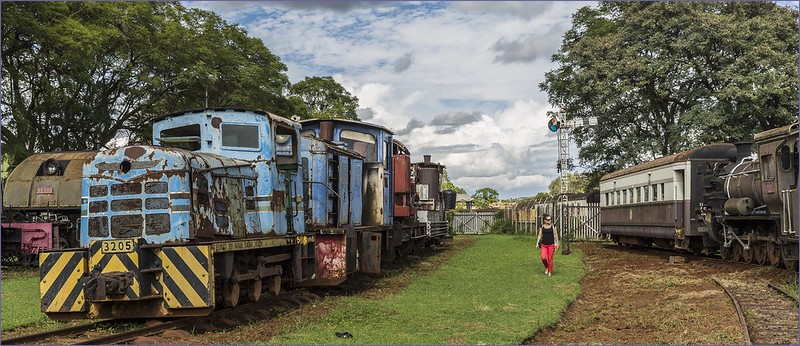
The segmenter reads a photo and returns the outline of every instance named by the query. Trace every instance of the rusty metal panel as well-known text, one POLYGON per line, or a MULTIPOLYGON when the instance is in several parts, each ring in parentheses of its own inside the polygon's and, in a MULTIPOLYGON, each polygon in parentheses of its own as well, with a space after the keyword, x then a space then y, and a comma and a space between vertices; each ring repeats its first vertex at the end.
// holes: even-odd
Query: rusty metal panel
POLYGON ((359 232, 358 241, 358 254, 359 252, 358 263, 359 271, 367 273, 380 273, 381 253, 381 249, 382 237, 381 233, 375 232, 359 232))
POLYGON ((94 156, 96 152, 51 152, 31 155, 18 165, 10 174, 4 186, 3 203, 4 208, 14 208, 18 207, 27 208, 79 208, 81 201, 81 189, 80 185, 82 168, 83 164, 94 156), (40 171, 43 163, 50 159, 54 159, 60 164, 60 171, 55 175, 47 175, 40 171))
POLYGON ((363 192, 362 188, 363 184, 362 175, 363 177, 363 160, 354 158, 351 160, 350 193, 351 223, 354 225, 361 225, 362 221, 363 201, 362 196, 363 192))
POLYGON ((411 193, 413 190, 411 179, 411 169, 410 156, 406 155, 393 155, 394 167, 394 171, 395 173, 393 178, 394 186, 394 194, 403 193, 411 193))
POLYGON ((339 154, 338 185, 338 225, 344 225, 349 223, 349 174, 349 158, 339 154))
POLYGON ((344 281, 347 277, 347 260, 346 256, 348 249, 347 250, 346 233, 340 234, 319 234, 315 236, 316 267, 315 284, 320 285, 337 285, 344 281))
POLYGON ((362 187, 363 209, 362 224, 372 226, 383 225, 384 218, 383 201, 384 197, 383 180, 383 165, 378 163, 369 163, 364 165, 365 174, 364 175, 364 183, 362 187))

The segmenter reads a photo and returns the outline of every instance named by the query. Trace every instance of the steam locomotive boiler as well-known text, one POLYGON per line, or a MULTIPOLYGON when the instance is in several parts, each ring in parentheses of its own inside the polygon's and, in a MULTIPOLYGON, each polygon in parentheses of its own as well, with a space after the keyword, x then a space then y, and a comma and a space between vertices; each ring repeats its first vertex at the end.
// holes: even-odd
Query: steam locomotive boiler
POLYGON ((798 177, 798 123, 758 133, 754 137, 754 143, 738 143, 737 148, 728 155, 731 162, 716 164, 704 181, 705 193, 702 204, 697 211, 697 220, 701 228, 716 236, 721 244, 720 251, 722 257, 729 260, 772 265, 797 269, 798 255, 797 181, 798 177))

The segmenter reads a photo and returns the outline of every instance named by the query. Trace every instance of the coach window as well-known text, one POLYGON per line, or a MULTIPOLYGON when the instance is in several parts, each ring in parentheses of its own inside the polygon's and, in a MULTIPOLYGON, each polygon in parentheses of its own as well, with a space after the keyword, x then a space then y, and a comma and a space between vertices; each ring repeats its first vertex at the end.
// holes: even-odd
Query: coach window
POLYGON ((605 205, 607 206, 611 205, 610 202, 609 197, 609 193, 606 193, 604 194, 605 198, 605 205))
POLYGON ((641 187, 637 187, 636 190, 636 202, 639 203, 641 202, 641 187))
POLYGON ((627 204, 628 202, 628 193, 627 189, 625 190, 623 190, 623 204, 627 204))
POLYGON ((665 184, 663 183, 660 184, 661 195, 661 199, 662 201, 666 199, 665 194, 665 184))
POLYGON ((652 190, 653 201, 658 201, 658 196, 657 192, 658 192, 656 183, 651 186, 652 190))
POLYGON ((619 205, 620 203, 620 191, 615 191, 616 198, 615 205, 619 205))
POLYGON ((341 141, 347 144, 348 148, 359 153, 365 157, 365 162, 378 162, 377 142, 374 136, 369 134, 348 130, 341 130, 340 137, 341 141))
POLYGON ((647 186, 642 187, 644 194, 644 202, 649 202, 649 187, 647 186))
POLYGON ((250 149, 259 149, 259 134, 258 125, 223 124, 221 125, 222 145, 224 147, 228 147, 250 149))

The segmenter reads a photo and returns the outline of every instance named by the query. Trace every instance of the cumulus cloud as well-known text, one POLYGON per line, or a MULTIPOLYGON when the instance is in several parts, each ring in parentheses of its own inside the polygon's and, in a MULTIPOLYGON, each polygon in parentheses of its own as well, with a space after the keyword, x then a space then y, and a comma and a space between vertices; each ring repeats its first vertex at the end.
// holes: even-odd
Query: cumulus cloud
POLYGON ((557 66, 544 58, 556 52, 564 31, 570 26, 571 14, 580 7, 594 5, 594 2, 387 2, 383 3, 339 2, 249 2, 239 7, 225 2, 186 3, 186 5, 217 11, 224 19, 241 24, 250 35, 262 39, 266 46, 286 64, 290 81, 297 82, 308 76, 331 75, 351 93, 359 98, 358 118, 396 131, 395 137, 410 149, 415 163, 427 154, 434 155, 433 160, 447 166, 450 178, 459 186, 471 193, 483 187, 494 187, 503 198, 529 196, 547 190, 547 184, 558 175, 554 167, 558 154, 554 133, 547 131, 547 95, 537 89, 545 73, 557 66))
POLYGON ((396 60, 394 64, 393 70, 398 73, 406 71, 409 68, 413 61, 413 55, 409 53, 406 53, 401 57, 396 60))
POLYGON ((547 59, 559 49, 560 45, 560 38, 565 30, 559 26, 555 26, 547 32, 541 35, 535 34, 527 34, 515 40, 509 40, 505 38, 501 38, 492 46, 492 50, 498 53, 495 57, 495 61, 503 63, 524 62, 528 62, 543 58, 547 59))
POLYGON ((360 108, 356 110, 356 113, 359 119, 363 121, 369 120, 373 118, 375 116, 376 112, 370 108, 368 107, 366 108, 360 108))

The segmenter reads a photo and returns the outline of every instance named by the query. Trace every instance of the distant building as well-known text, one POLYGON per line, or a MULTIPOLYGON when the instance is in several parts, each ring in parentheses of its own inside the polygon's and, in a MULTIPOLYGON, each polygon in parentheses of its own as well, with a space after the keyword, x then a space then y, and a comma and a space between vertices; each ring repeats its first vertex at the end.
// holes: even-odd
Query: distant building
POLYGON ((467 211, 471 211, 472 210, 472 206, 474 199, 470 196, 467 194, 457 194, 456 199, 456 208, 459 209, 463 208, 467 210, 467 211))

